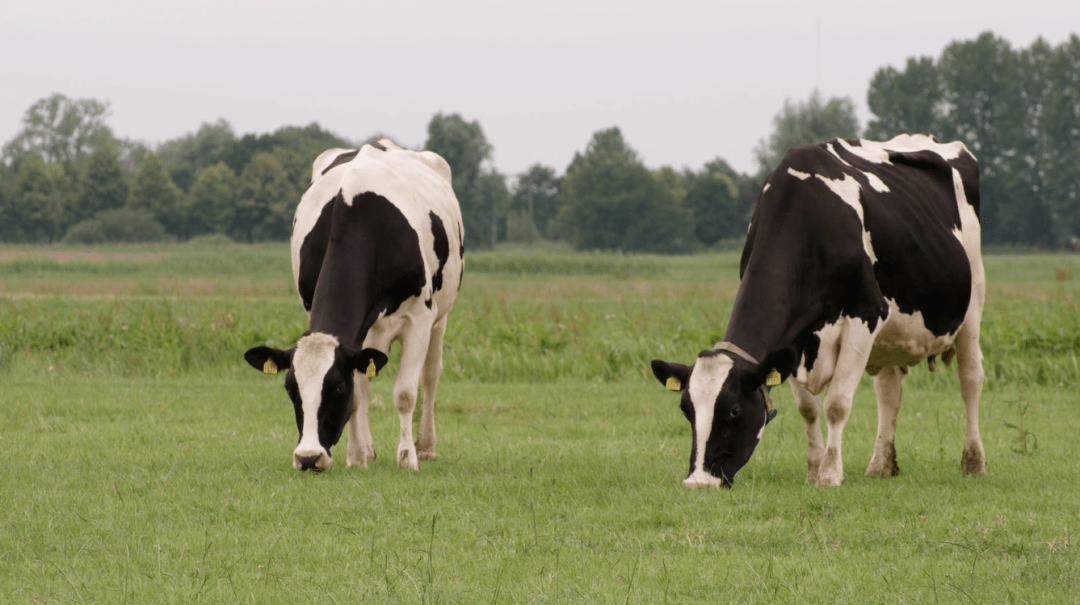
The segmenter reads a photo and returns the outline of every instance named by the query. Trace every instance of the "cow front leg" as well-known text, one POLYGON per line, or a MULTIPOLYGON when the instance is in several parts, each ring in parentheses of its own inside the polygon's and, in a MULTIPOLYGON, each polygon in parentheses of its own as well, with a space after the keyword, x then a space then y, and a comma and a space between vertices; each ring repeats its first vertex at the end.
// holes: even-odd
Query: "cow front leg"
POLYGON ((354 408, 348 424, 348 448, 347 465, 368 468, 367 460, 376 458, 369 421, 369 407, 371 399, 371 379, 355 371, 353 375, 354 385, 354 408))
POLYGON ((877 400, 878 416, 877 436, 873 455, 865 473, 867 476, 882 477, 895 476, 899 474, 895 446, 895 430, 901 403, 901 384, 904 374, 898 366, 882 368, 874 378, 874 387, 877 400))
POLYGON ((417 451, 413 441, 412 421, 416 402, 418 385, 427 352, 430 334, 428 329, 411 326, 402 340, 402 352, 400 365, 393 389, 394 404, 399 414, 400 436, 397 454, 398 467, 402 469, 419 470, 417 451))
POLYGON ((807 472, 806 481, 810 483, 817 483, 820 465, 824 456, 825 448, 820 426, 820 402, 818 397, 810 392, 806 387, 794 380, 789 380, 798 411, 805 422, 808 442, 807 465, 807 472))
POLYGON ((435 396, 442 369, 442 348, 446 327, 447 316, 445 316, 433 326, 421 378, 421 382, 423 393, 423 404, 418 437, 416 445, 418 459, 433 460, 437 459, 436 444, 436 435, 434 413, 435 396))
POLYGON ((843 483, 842 440, 843 431, 851 410, 854 394, 869 357, 874 337, 864 323, 858 320, 850 320, 845 330, 846 334, 823 402, 824 412, 828 431, 824 456, 819 469, 817 485, 827 487, 838 486, 843 483))

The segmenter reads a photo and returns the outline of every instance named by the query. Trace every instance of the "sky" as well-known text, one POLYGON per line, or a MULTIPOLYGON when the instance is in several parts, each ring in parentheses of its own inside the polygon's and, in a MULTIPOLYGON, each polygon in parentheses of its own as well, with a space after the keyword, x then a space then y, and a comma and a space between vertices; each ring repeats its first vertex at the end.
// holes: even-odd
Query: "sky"
POLYGON ((501 2, 492 0, 416 1, 155 0, 4 2, 0 19, 0 143, 15 137, 28 106, 57 91, 71 98, 94 98, 111 103, 109 123, 116 135, 154 145, 197 130, 200 124, 225 118, 239 135, 314 122, 353 141, 384 132, 403 147, 422 148, 430 118, 440 112, 479 121, 494 150, 492 166, 513 176, 539 161, 562 172, 597 130, 617 126, 648 167, 695 168, 719 156, 744 173, 756 171, 753 150, 768 133, 785 100, 804 101, 816 87, 824 97, 851 97, 863 126, 872 117, 865 104, 868 84, 876 70, 890 65, 902 69, 909 56, 938 56, 950 42, 973 39, 986 30, 1008 40, 1014 48, 1028 47, 1039 36, 1056 46, 1080 31, 1080 3, 1073 0, 908 0, 904 2, 760 0, 727 1, 549 0, 542 2, 501 2))

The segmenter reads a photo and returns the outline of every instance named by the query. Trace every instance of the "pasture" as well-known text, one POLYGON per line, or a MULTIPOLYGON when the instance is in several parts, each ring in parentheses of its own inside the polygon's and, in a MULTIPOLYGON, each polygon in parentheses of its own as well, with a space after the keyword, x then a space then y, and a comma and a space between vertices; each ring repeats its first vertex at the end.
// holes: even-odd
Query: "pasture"
MULTIPOLYGON (((6 602, 415 603, 1072 603, 1080 600, 1080 344, 1080 255, 988 255, 988 292, 982 339, 987 377, 979 417, 989 468, 985 477, 961 477, 959 467, 964 418, 954 369, 914 367, 906 380, 897 436, 900 476, 882 480, 862 476, 873 446, 876 411, 869 379, 864 378, 844 437, 846 485, 830 491, 805 484, 805 430, 786 385, 772 391, 779 414, 731 490, 684 490, 691 427, 647 368, 652 357, 685 362, 720 339, 737 286, 738 252, 672 257, 506 251, 467 254, 464 286, 451 316, 436 412, 440 458, 412 474, 394 464, 398 415, 391 405, 373 408, 371 421, 378 457, 367 470, 345 468, 343 441, 335 450, 335 467, 322 475, 296 473, 289 462, 297 431, 281 377, 263 376, 243 363, 242 352, 254 344, 290 347, 307 325, 291 281, 286 245, 65 248, 6 247, 0 251, 0 435, 6 462, 0 466, 0 600, 6 602)), ((373 383, 376 399, 389 402, 396 361, 373 383)))

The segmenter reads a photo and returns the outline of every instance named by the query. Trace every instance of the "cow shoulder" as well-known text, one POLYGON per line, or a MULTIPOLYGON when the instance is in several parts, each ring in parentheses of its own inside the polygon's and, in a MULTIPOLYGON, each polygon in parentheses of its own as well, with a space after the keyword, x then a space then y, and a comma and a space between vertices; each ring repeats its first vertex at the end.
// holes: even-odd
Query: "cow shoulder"
POLYGON ((313 161, 311 181, 313 183, 321 176, 334 167, 350 160, 356 156, 358 150, 352 150, 337 148, 324 151, 313 161))

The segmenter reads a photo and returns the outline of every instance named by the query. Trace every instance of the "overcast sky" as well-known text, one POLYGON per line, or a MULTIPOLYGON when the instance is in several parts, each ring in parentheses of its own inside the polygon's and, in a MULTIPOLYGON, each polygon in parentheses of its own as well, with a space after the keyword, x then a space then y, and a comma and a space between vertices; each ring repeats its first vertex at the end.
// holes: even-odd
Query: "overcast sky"
POLYGON ((990 30, 1022 48, 1040 36, 1056 46, 1080 30, 1080 1, 1070 0, 751 1, 736 2, 595 0, 405 2, 353 0, 324 2, 185 0, 97 0, 5 2, 0 14, 0 141, 7 142, 19 129, 23 113, 34 101, 55 92, 110 101, 115 134, 154 144, 194 131, 201 123, 226 118, 238 134, 271 132, 279 127, 313 122, 353 140, 383 131, 404 146, 419 147, 426 140, 426 124, 437 111, 479 120, 494 149, 494 166, 511 175, 538 161, 562 171, 595 131, 616 125, 649 166, 698 167, 719 155, 743 172, 755 169, 752 150, 768 132, 785 99, 804 100, 816 86, 826 96, 849 96, 855 101, 863 126, 870 117, 865 103, 868 82, 876 70, 887 65, 902 67, 908 56, 938 56, 947 44, 990 30))

